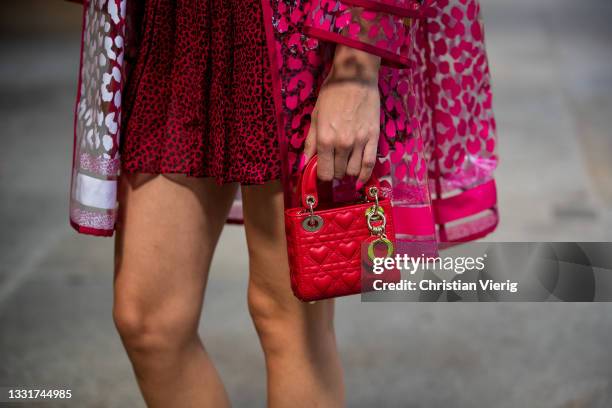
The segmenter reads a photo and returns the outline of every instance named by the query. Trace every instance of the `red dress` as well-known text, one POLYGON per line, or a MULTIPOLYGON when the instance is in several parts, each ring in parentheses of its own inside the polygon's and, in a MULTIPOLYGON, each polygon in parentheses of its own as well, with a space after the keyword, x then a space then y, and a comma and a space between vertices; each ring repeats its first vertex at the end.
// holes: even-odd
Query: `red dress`
POLYGON ((141 40, 137 60, 125 86, 123 128, 121 147, 123 171, 149 173, 179 173, 201 177, 213 177, 218 183, 239 182, 246 184, 258 184, 280 178, 281 167, 276 130, 270 69, 260 0, 146 0, 142 24, 141 40))

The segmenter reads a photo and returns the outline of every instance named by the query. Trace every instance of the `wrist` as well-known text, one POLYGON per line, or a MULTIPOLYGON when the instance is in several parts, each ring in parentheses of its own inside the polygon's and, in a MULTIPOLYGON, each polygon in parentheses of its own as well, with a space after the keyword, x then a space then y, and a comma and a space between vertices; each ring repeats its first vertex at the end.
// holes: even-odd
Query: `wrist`
POLYGON ((380 57, 360 50, 339 44, 337 44, 331 69, 330 76, 339 79, 351 79, 359 81, 372 82, 378 83, 378 74, 381 62, 380 57))

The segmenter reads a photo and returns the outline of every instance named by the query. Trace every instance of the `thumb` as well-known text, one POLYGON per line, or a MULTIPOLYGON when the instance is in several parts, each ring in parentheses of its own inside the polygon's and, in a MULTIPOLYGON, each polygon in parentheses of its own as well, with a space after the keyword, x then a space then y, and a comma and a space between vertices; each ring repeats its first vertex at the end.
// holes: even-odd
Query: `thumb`
POLYGON ((308 133, 304 143, 304 146, 302 160, 303 164, 307 163, 309 159, 315 155, 317 151, 316 141, 317 137, 317 115, 315 109, 311 117, 311 121, 308 133))

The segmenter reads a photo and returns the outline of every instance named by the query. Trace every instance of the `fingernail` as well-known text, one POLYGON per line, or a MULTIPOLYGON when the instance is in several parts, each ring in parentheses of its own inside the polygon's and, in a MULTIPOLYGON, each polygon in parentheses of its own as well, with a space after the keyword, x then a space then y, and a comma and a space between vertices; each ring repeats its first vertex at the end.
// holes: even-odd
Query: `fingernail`
POLYGON ((364 185, 364 183, 362 181, 358 180, 356 184, 356 191, 360 191, 361 189, 364 185))
POLYGON ((302 171, 304 169, 306 162, 306 156, 303 154, 301 154, 298 166, 298 171, 302 171))

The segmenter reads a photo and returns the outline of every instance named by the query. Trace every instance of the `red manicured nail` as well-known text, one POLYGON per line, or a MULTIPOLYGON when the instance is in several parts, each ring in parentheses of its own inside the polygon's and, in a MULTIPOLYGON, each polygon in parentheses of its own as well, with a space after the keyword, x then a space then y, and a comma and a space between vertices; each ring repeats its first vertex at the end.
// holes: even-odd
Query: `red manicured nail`
POLYGON ((303 154, 301 154, 298 166, 298 171, 302 171, 304 169, 306 162, 306 156, 303 154))
POLYGON ((358 180, 356 184, 356 191, 360 191, 361 189, 364 185, 364 183, 362 181, 358 180))

